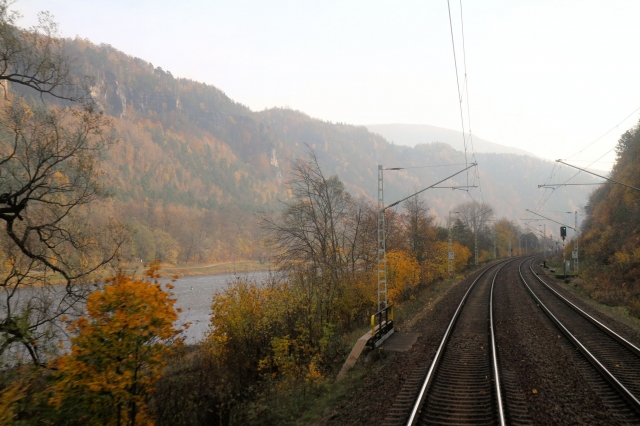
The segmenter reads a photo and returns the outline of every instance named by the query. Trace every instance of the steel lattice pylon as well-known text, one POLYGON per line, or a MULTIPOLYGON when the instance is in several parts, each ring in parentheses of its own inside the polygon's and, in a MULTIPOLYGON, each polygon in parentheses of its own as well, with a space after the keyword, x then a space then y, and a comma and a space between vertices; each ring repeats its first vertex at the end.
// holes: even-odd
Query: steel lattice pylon
POLYGON ((386 308, 388 304, 387 293, 386 270, 386 249, 385 226, 384 198, 383 177, 383 166, 378 164, 378 230, 377 263, 378 285, 378 311, 386 308))
POLYGON ((475 225, 474 228, 474 244, 475 260, 475 264, 477 267, 478 263, 478 253, 477 234, 477 225, 475 225))
MULTIPOLYGON (((391 204, 385 208, 384 201, 383 166, 378 164, 378 216, 377 220, 378 224, 377 231, 378 232, 377 253, 378 295, 378 311, 388 308, 388 300, 386 276, 386 246, 385 223, 385 210, 401 203, 408 199, 417 195, 463 172, 472 167, 477 166, 477 163, 472 163, 465 168, 417 192, 391 204)), ((403 170, 403 168, 391 168, 387 170, 403 170)))
POLYGON ((577 275, 579 268, 579 239, 578 218, 578 213, 576 210, 575 215, 575 244, 574 251, 575 249, 574 270, 577 275))
POLYGON ((449 236, 448 247, 448 274, 451 278, 453 269, 452 264, 452 255, 453 251, 452 246, 452 232, 451 215, 449 215, 449 228, 448 232, 449 236))

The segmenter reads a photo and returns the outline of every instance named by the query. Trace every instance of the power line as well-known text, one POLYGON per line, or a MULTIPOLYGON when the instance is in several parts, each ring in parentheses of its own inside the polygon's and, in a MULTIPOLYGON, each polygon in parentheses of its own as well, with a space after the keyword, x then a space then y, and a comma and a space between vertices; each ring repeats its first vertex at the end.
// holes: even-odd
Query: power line
MULTIPOLYGON (((476 165, 476 169, 473 182, 469 185, 469 172, 467 167, 466 177, 467 183, 466 188, 478 187, 484 205, 484 199, 480 179, 479 170, 477 166, 477 161, 473 144, 471 128, 468 80, 466 65, 466 47, 464 33, 464 25, 462 5, 462 0, 459 0, 460 6, 461 33, 462 37, 464 77, 464 92, 466 97, 469 134, 469 138, 471 145, 472 160, 476 165), (477 187, 475 184, 477 179, 477 187)), ((458 99, 464 148, 465 164, 468 165, 468 147, 465 132, 465 127, 463 105, 463 93, 460 88, 460 83, 459 72, 457 64, 457 59, 451 12, 450 0, 447 0, 449 22, 455 71, 456 75, 456 83, 458 94, 458 99)), ((459 188, 466 192, 477 206, 480 207, 480 203, 471 195, 470 190, 459 188)))
MULTIPOLYGON (((469 139, 471 147, 472 157, 473 161, 477 164, 478 162, 476 157, 474 148, 471 124, 470 115, 469 89, 468 82, 468 77, 466 65, 466 46, 464 30, 463 10, 462 5, 462 0, 459 0, 460 8, 461 32, 462 38, 463 54, 464 76, 464 85, 467 104, 467 120, 469 135, 469 139)), ((480 185, 480 178, 479 174, 480 172, 479 168, 475 168, 475 177, 478 181, 478 185, 483 204, 484 204, 484 199, 481 186, 480 185)))
MULTIPOLYGON (((463 143, 465 151, 465 166, 468 162, 467 155, 467 144, 465 134, 463 113, 462 102, 462 97, 460 89, 458 68, 457 65, 457 61, 454 38, 452 20, 451 15, 450 0, 447 0, 449 21, 450 25, 450 31, 452 43, 452 47, 454 60, 454 64, 456 76, 456 81, 458 93, 458 100, 460 112, 462 131, 463 139, 463 143)), ((467 174, 467 186, 469 185, 468 178, 468 171, 467 174)))
MULTIPOLYGON (((464 26, 462 4, 462 0, 459 0, 460 8, 461 33, 462 37, 463 56, 464 78, 464 92, 466 97, 467 109, 467 120, 469 135, 469 139, 471 146, 472 155, 473 161, 477 163, 473 147, 472 133, 471 126, 470 115, 469 96, 468 81, 466 65, 466 46, 464 34, 464 26)), ((467 183, 468 181, 468 176, 469 172, 467 170, 467 183)), ((477 169, 476 172, 477 175, 477 169)))
POLYGON ((425 191, 436 186, 437 185, 467 170, 468 168, 476 166, 476 165, 477 164, 473 163, 471 165, 464 169, 446 178, 439 181, 434 184, 415 193, 406 197, 387 206, 382 209, 383 211, 390 208, 395 206, 398 205, 404 201, 425 191))
POLYGON ((557 160, 557 162, 560 162, 568 166, 578 169, 582 171, 596 176, 607 180, 612 182, 635 190, 640 191, 640 188, 635 187, 615 180, 611 179, 595 173, 589 171, 584 169, 579 168, 570 164, 560 161, 562 160, 557 160))
MULTIPOLYGON (((598 141, 613 130, 617 128, 621 124, 638 111, 640 111, 640 107, 639 107, 617 124, 598 138, 594 141, 581 150, 571 156, 566 158, 565 161, 579 154, 592 145, 598 141)), ((615 145, 602 155, 595 160, 589 163, 585 168, 587 168, 591 166, 607 155, 616 148, 617 145, 615 145)), ((575 173, 575 174, 558 186, 563 186, 565 185, 574 178, 579 175, 583 171, 579 171, 575 173)))
POLYGON ((398 170, 417 169, 426 168, 445 167, 450 166, 469 165, 465 163, 452 163, 450 164, 429 165, 421 166, 403 167, 399 167, 385 168, 384 170, 398 170))
POLYGON ((596 162, 602 164, 614 164, 617 162, 613 161, 607 161, 589 160, 572 160, 572 162, 587 162, 587 163, 591 162, 592 164, 596 162))
MULTIPOLYGON (((615 146, 614 146, 604 154, 586 166, 584 167, 586 168, 590 167, 600 159, 606 156, 607 155, 617 147, 615 146)), ((563 181, 562 185, 568 184, 566 183, 570 181, 581 173, 583 171, 579 171, 576 173, 564 182, 563 181)), ((557 162, 561 163, 563 162, 559 161, 557 162)), ((564 163, 562 164, 569 165, 565 163, 564 163)))
MULTIPOLYGON (((556 184, 538 185, 538 188, 544 188, 555 189, 559 187, 566 186, 582 186, 597 185, 601 185, 612 184, 609 182, 600 182, 596 183, 574 183, 556 184)), ((537 210, 540 211, 545 211, 543 210, 537 210)))
MULTIPOLYGON (((556 163, 553 168, 549 177, 541 187, 545 189, 538 203, 536 210, 539 211, 546 203, 553 194, 556 188, 550 188, 550 182, 556 174, 563 168, 560 166, 556 169, 556 163), (547 189, 551 189, 546 198, 544 197, 547 193, 547 189), (540 203, 540 201, 544 198, 544 202, 540 203)), ((579 151, 565 159, 566 160, 570 159, 581 153, 588 148, 600 140, 605 136, 615 129, 617 129, 620 125, 634 114, 640 110, 640 107, 638 107, 617 124, 579 151)), ((574 178, 583 172, 578 171, 562 183, 552 185, 558 187, 565 186, 574 178)), ((585 168, 589 167, 596 163, 615 149, 616 145, 595 160, 590 162, 585 168)), ((589 161, 583 160, 580 162, 587 162, 589 161)), ((572 160, 576 162, 581 160, 572 160)))
POLYGON ((565 160, 568 160, 577 155, 581 153, 586 149, 592 145, 597 142, 609 133, 615 129, 619 127, 620 123, 621 124, 634 114, 639 111, 640 111, 640 107, 636 109, 617 124, 609 130, 607 131, 595 140, 579 151, 569 157, 565 158, 565 160))
POLYGON ((572 212, 563 211, 553 210, 539 210, 537 211, 542 211, 556 213, 574 213, 572 212))

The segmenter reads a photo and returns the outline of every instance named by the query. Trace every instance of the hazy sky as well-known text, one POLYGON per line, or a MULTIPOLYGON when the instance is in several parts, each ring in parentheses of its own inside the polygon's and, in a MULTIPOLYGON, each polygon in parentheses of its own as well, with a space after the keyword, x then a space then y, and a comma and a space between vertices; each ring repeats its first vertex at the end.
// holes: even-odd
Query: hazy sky
MULTIPOLYGON (((96 43, 106 43, 179 75, 215 85, 235 100, 256 110, 285 105, 324 120, 357 124, 412 123, 461 129, 447 0, 399 1, 281 1, 21 0, 14 6, 24 14, 23 26, 31 25, 40 9, 53 12, 63 36, 87 38, 96 43)), ((463 10, 471 124, 473 133, 492 142, 518 147, 550 159, 567 158, 616 125, 640 105, 640 24, 640 1, 550 0, 465 0, 463 10)), ((636 113, 573 161, 584 166, 613 147, 621 134, 638 121, 640 114, 636 113)), ((451 5, 460 77, 464 78, 459 2, 453 0, 451 5)), ((594 168, 607 169, 611 163, 594 164, 594 168)), ((613 154, 603 160, 613 162, 613 154)))

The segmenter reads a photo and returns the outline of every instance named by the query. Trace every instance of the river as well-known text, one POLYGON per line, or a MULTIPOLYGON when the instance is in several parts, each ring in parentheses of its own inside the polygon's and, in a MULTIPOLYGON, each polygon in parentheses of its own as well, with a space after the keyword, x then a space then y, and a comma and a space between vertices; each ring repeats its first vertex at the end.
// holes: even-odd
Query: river
MULTIPOLYGON (((190 322, 192 323, 186 333, 186 343, 191 344, 199 342, 204 337, 209 326, 212 298, 215 292, 225 289, 228 282, 232 281, 239 277, 258 281, 259 282, 269 277, 269 271, 258 271, 233 274, 226 274, 199 276, 181 277, 174 283, 175 287, 172 291, 177 301, 174 307, 183 309, 179 316, 178 325, 190 322)), ((167 280, 160 280, 163 282, 169 281, 167 280)))
MULTIPOLYGON (((208 329, 213 295, 218 291, 224 290, 228 283, 238 279, 248 279, 262 282, 269 277, 270 272, 266 271, 235 273, 200 276, 189 276, 180 278, 174 283, 175 287, 172 291, 176 300, 175 308, 182 309, 176 325, 180 326, 187 322, 191 323, 184 336, 186 344, 195 344, 202 340, 208 329)), ((45 288, 23 288, 14 297, 12 303, 15 309, 22 304, 34 299, 49 298, 60 300, 65 290, 64 286, 49 286, 45 288)), ((27 361, 28 357, 21 346, 15 344, 0 362, 3 363, 14 364, 16 359, 21 358, 27 361)), ((0 301, 0 310, 7 310, 5 294, 0 301)), ((68 346, 68 341, 66 337, 60 336, 63 346, 68 346)), ((169 279, 158 280, 164 283, 169 281, 169 279)))

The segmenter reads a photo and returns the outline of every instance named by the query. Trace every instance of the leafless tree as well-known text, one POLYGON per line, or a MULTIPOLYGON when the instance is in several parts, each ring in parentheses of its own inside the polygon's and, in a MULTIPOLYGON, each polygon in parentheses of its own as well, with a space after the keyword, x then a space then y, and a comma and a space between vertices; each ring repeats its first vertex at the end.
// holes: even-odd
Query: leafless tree
POLYGON ((125 240, 124 229, 116 224, 108 224, 97 229, 98 220, 91 213, 91 205, 104 196, 98 165, 100 151, 107 147, 112 138, 107 117, 95 109, 71 72, 71 61, 65 57, 59 41, 54 38, 56 27, 47 14, 41 15, 39 27, 29 30, 18 29, 14 24, 16 16, 7 10, 11 3, 0 0, 0 81, 21 85, 40 95, 49 94, 66 101, 85 99, 74 106, 54 106, 42 101, 33 106, 16 94, 6 94, 0 105, 0 218, 4 231, 0 236, 2 264, 0 270, 0 356, 16 344, 21 345, 28 353, 34 364, 39 365, 47 345, 53 338, 61 316, 71 313, 81 305, 89 289, 83 282, 92 273, 112 261, 125 240), (51 285, 55 280, 65 285, 51 285))
POLYGON ((376 210, 371 201, 363 197, 351 201, 347 218, 347 227, 351 231, 345 234, 343 245, 345 247, 344 252, 348 255, 349 269, 354 271, 361 267, 368 269, 372 268, 376 261, 377 233, 377 217, 376 210))
POLYGON ((416 258, 421 263, 426 259, 430 243, 435 242, 435 233, 433 225, 435 218, 428 213, 429 209, 427 203, 419 196, 411 198, 403 203, 403 223, 405 231, 406 239, 409 250, 416 258))
POLYGON ((30 88, 40 95, 46 94, 62 99, 75 101, 88 98, 85 83, 89 80, 81 79, 73 70, 73 62, 64 51, 64 40, 58 36, 58 27, 49 12, 41 12, 38 17, 38 24, 27 29, 17 27, 16 22, 20 17, 19 12, 9 10, 14 1, 0 0, 0 83, 5 87, 5 94, 8 90, 7 82, 30 88))
POLYGON ((455 210, 459 212, 458 217, 465 225, 475 232, 483 228, 494 216, 494 212, 492 207, 485 203, 478 203, 471 201, 459 205, 455 207, 455 210))
POLYGON ((274 262, 282 270, 290 272, 295 271, 306 291, 320 307, 318 311, 322 312, 321 323, 331 315, 332 303, 342 286, 371 254, 363 241, 371 235, 371 222, 365 218, 373 216, 371 209, 363 200, 356 201, 346 192, 343 184, 336 176, 326 177, 321 170, 314 152, 310 152, 307 158, 297 160, 292 163, 291 176, 288 183, 292 196, 291 201, 283 202, 283 210, 278 216, 263 215, 260 224, 266 235, 265 241, 272 253, 274 262))
POLYGON ((335 175, 326 179, 319 166, 315 154, 311 152, 308 158, 294 161, 292 165, 291 179, 287 182, 294 200, 285 203, 281 216, 275 219, 269 216, 264 216, 260 226, 268 232, 267 241, 274 250, 274 259, 277 264, 286 269, 292 268, 302 263, 307 264, 317 269, 338 269, 344 260, 341 244, 347 231, 346 222, 351 200, 342 183, 335 175))

